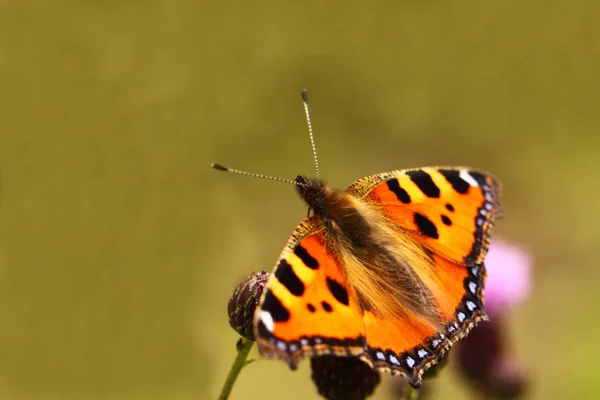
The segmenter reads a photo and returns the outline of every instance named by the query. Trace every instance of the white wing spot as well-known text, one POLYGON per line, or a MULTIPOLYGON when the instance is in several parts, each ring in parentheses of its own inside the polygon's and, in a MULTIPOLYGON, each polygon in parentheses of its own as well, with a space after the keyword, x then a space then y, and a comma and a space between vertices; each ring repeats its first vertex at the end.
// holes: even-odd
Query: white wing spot
POLYGON ((487 214, 487 210, 483 208, 481 209, 480 209, 479 213, 483 216, 485 216, 487 214))
POLYGON ((493 207, 494 206, 490 203, 486 203, 485 206, 485 208, 489 211, 491 211, 493 207))
POLYGON ((462 323, 464 321, 465 317, 466 317, 464 313, 460 312, 458 312, 457 317, 458 315, 458 320, 462 323))
POLYGON ((471 311, 473 311, 476 307, 477 309, 477 305, 474 302, 470 301, 468 301, 466 302, 467 308, 471 311))
POLYGON ((400 364, 399 360, 393 355, 390 355, 389 358, 392 363, 398 365, 400 364))
POLYGON ((318 337, 314 339, 315 343, 317 344, 321 344, 322 342, 321 338, 318 338, 318 337))
POLYGON ((418 354, 419 357, 422 358, 426 357, 428 354, 428 352, 426 350, 422 349, 420 349, 417 354, 418 354))
POLYGON ((289 346, 289 350, 293 352, 297 350, 298 348, 299 347, 295 344, 290 344, 289 346))
POLYGON ((473 267, 472 266, 471 270, 474 276, 478 276, 479 267, 477 266, 473 267))
POLYGON ((307 346, 309 343, 308 339, 304 338, 303 337, 300 341, 301 345, 303 346, 307 346))
POLYGON ((440 341, 441 340, 435 339, 432 342, 432 346, 434 349, 439 345, 440 341))
POLYGON ((272 316, 270 312, 262 310, 259 315, 260 320, 261 320, 269 332, 273 332, 274 328, 274 321, 272 316))
POLYGON ((276 343, 278 344, 276 345, 279 350, 285 351, 287 348, 287 346, 285 342, 280 341, 276 343))
POLYGON ((412 358, 408 356, 407 358, 406 356, 406 362, 410 369, 411 368, 415 365, 415 360, 412 358))
POLYGON ((475 282, 469 282, 469 288, 471 292, 471 293, 475 294, 476 292, 476 290, 477 286, 475 282))
POLYGON ((460 170, 459 176, 461 178, 472 186, 477 187, 479 187, 479 185, 476 180, 472 177, 466 169, 462 169, 464 170, 460 170))
POLYGON ((384 356, 383 352, 379 351, 376 353, 376 357, 380 360, 385 360, 385 354, 384 356))

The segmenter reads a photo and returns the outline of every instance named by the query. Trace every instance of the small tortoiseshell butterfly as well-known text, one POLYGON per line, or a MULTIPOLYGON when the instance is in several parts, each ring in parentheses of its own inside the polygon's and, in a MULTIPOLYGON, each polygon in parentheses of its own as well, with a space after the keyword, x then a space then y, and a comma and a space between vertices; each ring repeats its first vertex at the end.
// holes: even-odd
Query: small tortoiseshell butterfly
MULTIPOLYGON (((465 336, 478 321, 487 319, 483 306, 483 295, 486 272, 484 264, 494 220, 500 216, 500 183, 489 174, 463 167, 428 167, 387 172, 359 179, 344 191, 333 189, 319 179, 317 163, 317 179, 296 176, 295 181, 266 177, 293 183, 313 214, 298 226, 282 252, 268 281, 254 318, 254 332, 261 354, 283 359, 294 369, 304 356, 328 355, 358 357, 375 369, 404 375, 415 388, 420 385, 423 372, 439 361, 455 342, 465 336)), ((314 145, 305 90, 303 97, 315 159, 314 145)), ((213 163, 214 168, 255 176, 265 176, 236 171, 213 163)))

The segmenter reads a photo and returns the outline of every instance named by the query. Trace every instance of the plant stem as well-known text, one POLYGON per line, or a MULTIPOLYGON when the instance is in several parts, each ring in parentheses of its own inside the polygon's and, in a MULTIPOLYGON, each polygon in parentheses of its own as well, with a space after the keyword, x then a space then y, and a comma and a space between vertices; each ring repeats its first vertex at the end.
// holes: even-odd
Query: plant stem
POLYGON ((254 343, 252 340, 244 338, 240 338, 237 344, 237 355, 231 367, 228 375, 224 384, 222 388, 221 393, 218 399, 221 400, 227 400, 230 394, 234 384, 239 374, 242 369, 247 363, 246 359, 254 343))
POLYGON ((403 390, 402 397, 400 397, 404 400, 417 400, 419 396, 419 389, 415 389, 408 383, 404 385, 403 390))

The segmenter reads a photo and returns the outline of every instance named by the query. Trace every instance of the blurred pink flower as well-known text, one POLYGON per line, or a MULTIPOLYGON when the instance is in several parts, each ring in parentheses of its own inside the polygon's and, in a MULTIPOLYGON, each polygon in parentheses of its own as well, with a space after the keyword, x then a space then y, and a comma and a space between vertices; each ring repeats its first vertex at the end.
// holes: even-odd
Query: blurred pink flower
POLYGON ((492 316, 521 303, 529 296, 530 292, 531 257, 527 251, 519 247, 495 238, 491 243, 488 254, 485 259, 485 265, 488 273, 485 288, 485 307, 487 312, 492 316))
POLYGON ((494 398, 515 399, 523 397, 528 387, 528 374, 513 354, 509 344, 509 328, 504 314, 513 307, 521 303, 529 296, 531 289, 531 257, 526 250, 495 238, 492 242, 485 260, 488 275, 485 287, 485 307, 490 317, 490 321, 480 324, 457 346, 458 366, 461 375, 481 394, 482 398, 494 398))

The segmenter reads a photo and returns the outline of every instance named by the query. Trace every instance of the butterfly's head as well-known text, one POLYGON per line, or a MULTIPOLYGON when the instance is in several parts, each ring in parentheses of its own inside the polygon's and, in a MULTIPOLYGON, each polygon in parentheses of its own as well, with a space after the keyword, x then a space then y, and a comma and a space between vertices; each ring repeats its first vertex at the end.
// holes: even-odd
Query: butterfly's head
POLYGON ((297 175, 294 180, 298 192, 303 199, 314 212, 315 214, 322 215, 325 210, 327 203, 327 194, 328 188, 325 183, 318 179, 310 179, 301 175, 297 175))

